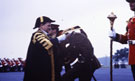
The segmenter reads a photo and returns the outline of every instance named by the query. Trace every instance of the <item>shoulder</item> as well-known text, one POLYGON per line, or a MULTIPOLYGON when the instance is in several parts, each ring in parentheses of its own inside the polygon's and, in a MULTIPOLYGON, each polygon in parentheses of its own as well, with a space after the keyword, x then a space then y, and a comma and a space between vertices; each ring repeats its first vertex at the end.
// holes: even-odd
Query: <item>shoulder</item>
POLYGON ((35 37, 39 36, 43 36, 47 38, 48 36, 43 33, 43 32, 39 30, 33 33, 34 38, 35 37))
POLYGON ((36 43, 40 44, 47 50, 53 46, 53 45, 49 39, 47 35, 46 35, 42 32, 40 31, 36 31, 38 32, 33 33, 32 42, 35 44, 36 43))
POLYGON ((135 17, 131 17, 128 22, 134 23, 135 21, 135 17))
POLYGON ((45 38, 48 39, 50 38, 41 31, 39 30, 34 33, 33 34, 33 39, 45 38))

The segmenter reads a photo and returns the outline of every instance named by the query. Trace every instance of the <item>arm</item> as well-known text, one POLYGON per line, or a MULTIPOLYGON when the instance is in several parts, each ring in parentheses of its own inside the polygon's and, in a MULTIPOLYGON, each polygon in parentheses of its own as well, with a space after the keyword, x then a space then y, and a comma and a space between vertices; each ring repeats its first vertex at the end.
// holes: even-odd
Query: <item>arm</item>
POLYGON ((119 34, 114 31, 116 30, 111 30, 110 33, 109 37, 112 38, 113 41, 119 42, 123 44, 127 44, 128 36, 128 29, 127 32, 126 31, 125 35, 119 34))

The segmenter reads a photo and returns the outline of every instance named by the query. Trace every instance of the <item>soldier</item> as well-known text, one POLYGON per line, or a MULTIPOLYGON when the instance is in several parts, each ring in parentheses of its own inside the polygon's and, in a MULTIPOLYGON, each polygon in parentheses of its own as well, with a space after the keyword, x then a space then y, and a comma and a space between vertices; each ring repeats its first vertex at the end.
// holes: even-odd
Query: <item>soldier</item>
POLYGON ((18 58, 18 60, 21 64, 20 71, 24 71, 25 70, 24 66, 25 68, 25 62, 22 58, 18 58))
POLYGON ((51 33, 50 31, 51 38, 56 38, 58 35, 59 29, 59 25, 57 24, 51 24, 51 33))
POLYGON ((90 81, 93 75, 94 71, 100 67, 101 67, 100 63, 99 62, 95 56, 94 54, 94 50, 92 45, 88 38, 87 37, 85 32, 81 29, 80 30, 81 32, 79 33, 73 32, 69 38, 68 39, 68 44, 70 45, 66 46, 67 55, 69 60, 70 61, 66 61, 70 63, 73 62, 77 57, 78 61, 72 66, 74 67, 70 69, 62 76, 62 80, 65 81, 72 81, 76 78, 79 78, 79 81, 90 81))
POLYGON ((16 71, 23 71, 22 65, 20 61, 17 59, 15 60, 13 57, 12 61, 15 63, 16 67, 16 71))
POLYGON ((10 70, 10 66, 6 60, 6 58, 5 58, 1 60, 3 65, 4 70, 5 72, 9 72, 10 70))
POLYGON ((24 81, 55 81, 55 75, 54 64, 55 66, 54 61, 54 56, 53 52, 54 48, 56 48, 58 44, 62 41, 66 39, 66 35, 65 34, 53 39, 49 39, 48 34, 50 31, 51 27, 51 23, 55 21, 45 16, 40 16, 42 17, 38 17, 36 21, 34 29, 37 28, 39 29, 35 32, 33 34, 31 38, 30 44, 28 49, 26 61, 24 76, 24 81))
POLYGON ((1 59, 0 57, 0 72, 3 72, 4 71, 1 59))
MULTIPOLYGON (((133 74, 134 81, 135 81, 135 16, 131 18, 130 18, 127 26, 125 35, 119 34, 117 33, 113 30, 111 31, 109 36, 115 41, 119 42, 123 44, 129 44, 129 59, 128 57, 129 61, 129 65, 131 65, 131 69, 133 74)), ((130 5, 130 9, 135 12, 135 0, 126 0, 129 4, 130 5)))

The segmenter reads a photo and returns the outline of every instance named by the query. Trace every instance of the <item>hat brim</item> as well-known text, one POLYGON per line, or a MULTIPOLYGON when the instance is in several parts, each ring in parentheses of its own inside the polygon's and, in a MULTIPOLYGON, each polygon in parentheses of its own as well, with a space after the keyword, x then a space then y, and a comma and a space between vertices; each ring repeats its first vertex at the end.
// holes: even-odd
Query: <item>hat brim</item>
POLYGON ((44 22, 55 22, 55 20, 53 20, 47 17, 42 17, 44 18, 44 22))
POLYGON ((49 20, 51 21, 47 21, 50 22, 55 22, 55 20, 49 20))
POLYGON ((54 29, 58 29, 59 27, 59 25, 57 24, 51 24, 51 28, 54 29))

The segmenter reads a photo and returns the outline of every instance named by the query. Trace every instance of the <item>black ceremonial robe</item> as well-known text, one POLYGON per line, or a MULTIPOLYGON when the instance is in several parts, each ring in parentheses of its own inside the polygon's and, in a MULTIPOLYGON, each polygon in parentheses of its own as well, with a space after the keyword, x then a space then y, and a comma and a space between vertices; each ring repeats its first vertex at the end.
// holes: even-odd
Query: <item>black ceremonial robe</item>
POLYGON ((54 71, 52 67, 54 59, 51 58, 51 53, 53 53, 53 50, 50 50, 54 47, 58 45, 58 40, 57 38, 55 39, 50 40, 47 35, 46 35, 40 30, 39 30, 34 33, 33 34, 31 38, 30 44, 28 49, 26 61, 26 65, 24 75, 24 81, 52 81, 52 77, 55 76, 51 74, 54 73, 51 71, 54 71))

